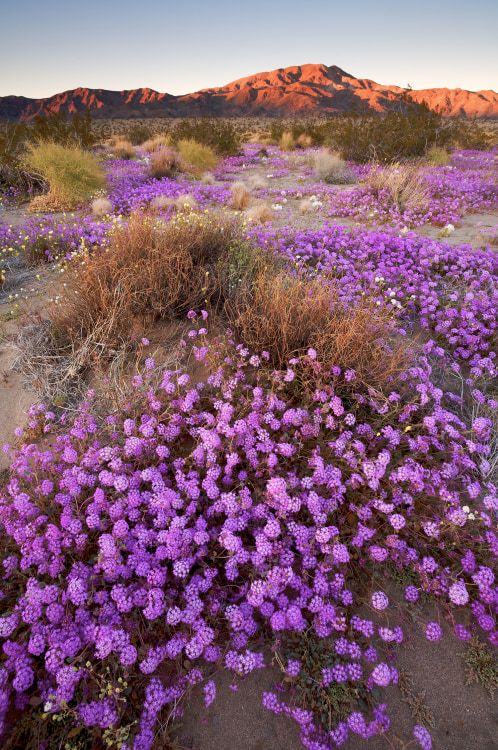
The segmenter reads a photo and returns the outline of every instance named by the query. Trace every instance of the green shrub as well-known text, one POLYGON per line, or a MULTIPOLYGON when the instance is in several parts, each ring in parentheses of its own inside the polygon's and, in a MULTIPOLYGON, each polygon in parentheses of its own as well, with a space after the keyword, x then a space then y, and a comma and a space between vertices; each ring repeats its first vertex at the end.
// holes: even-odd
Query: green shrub
POLYGON ((427 159, 429 163, 435 166, 446 166, 450 161, 450 156, 446 149, 434 146, 427 152, 427 159))
POLYGON ((182 140, 177 143, 177 149, 181 159, 183 170, 192 172, 195 175, 199 175, 214 168, 220 159, 212 148, 194 140, 182 140))
POLYGON ((47 142, 36 145, 30 144, 23 161, 29 169, 42 176, 49 186, 52 203, 59 203, 61 207, 68 207, 73 206, 86 199, 96 190, 102 187, 105 183, 105 178, 96 157, 89 152, 77 147, 65 147, 55 143, 47 142))
POLYGON ((38 142, 52 141, 64 146, 78 146, 82 148, 89 148, 95 143, 96 139, 92 130, 92 121, 88 107, 84 116, 77 111, 70 120, 64 111, 54 112, 49 110, 46 115, 40 115, 36 116, 29 130, 29 141, 38 142))
POLYGON ((170 134, 173 142, 178 143, 181 141, 195 141, 211 148, 218 154, 224 156, 236 155, 240 150, 240 144, 236 129, 232 123, 225 120, 207 118, 184 120, 177 123, 172 129, 170 134))
POLYGON ((0 190, 13 187, 26 193, 43 188, 43 181, 41 177, 32 173, 23 158, 25 154, 29 143, 34 143, 50 141, 63 146, 70 146, 84 148, 90 148, 95 142, 90 113, 87 108, 86 115, 76 113, 71 119, 62 111, 57 113, 48 111, 46 115, 38 115, 32 123, 17 122, 0 124, 0 190))
POLYGON ((390 162, 413 158, 420 158, 434 147, 441 149, 450 146, 462 148, 487 148, 491 136, 475 120, 465 121, 458 118, 444 118, 440 112, 431 110, 426 102, 416 103, 407 93, 394 104, 396 108, 384 115, 366 115, 348 114, 338 118, 329 124, 329 142, 341 151, 345 159, 359 163, 364 163, 374 159, 380 162, 390 162))

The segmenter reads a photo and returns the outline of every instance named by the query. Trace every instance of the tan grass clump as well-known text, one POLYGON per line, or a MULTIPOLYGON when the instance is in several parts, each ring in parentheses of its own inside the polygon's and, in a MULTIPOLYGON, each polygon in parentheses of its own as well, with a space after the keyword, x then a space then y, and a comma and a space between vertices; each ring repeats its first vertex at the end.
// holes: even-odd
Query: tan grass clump
POLYGON ((46 199, 48 205, 57 206, 58 210, 72 208, 89 198, 94 192, 105 184, 105 176, 101 168, 97 157, 90 152, 77 147, 67 147, 51 142, 44 142, 36 144, 28 144, 24 160, 25 165, 43 178, 49 184, 49 195, 46 199))
POLYGON ((305 133, 303 133, 297 138, 296 142, 296 146, 300 148, 305 149, 311 147, 313 141, 311 136, 305 133))
POLYGON ((194 140, 190 139, 178 141, 177 149, 180 156, 183 170, 190 173, 195 176, 199 177, 204 172, 209 171, 215 168, 220 159, 211 147, 199 143, 194 140))
POLYGON ((113 204, 109 199, 101 197, 94 200, 91 205, 92 213, 94 217, 98 218, 102 218, 106 214, 112 213, 113 209, 113 204))
POLYGON ((215 183, 215 179, 214 175, 210 172, 206 172, 202 174, 201 178, 201 182, 206 185, 211 185, 215 183))
POLYGON ((279 146, 281 150, 286 151, 290 151, 294 150, 296 146, 296 142, 293 135, 291 131, 284 131, 280 137, 279 146))
POLYGON ((248 208, 246 212, 247 219, 248 219, 256 223, 265 223, 271 221, 273 217, 273 213, 270 207, 267 203, 262 201, 258 201, 248 208))
POLYGON ((189 310, 217 304, 220 297, 219 264, 227 261, 232 243, 240 231, 238 223, 233 220, 193 214, 186 217, 180 216, 163 224, 144 214, 134 213, 126 225, 118 226, 111 236, 109 246, 83 255, 80 262, 73 262, 67 272, 58 305, 51 312, 52 323, 64 345, 76 347, 98 328, 106 331, 106 340, 102 342, 101 350, 104 355, 113 347, 119 348, 131 333, 136 322, 151 323, 159 319, 181 317, 189 310))
POLYGON ((353 182, 357 179, 347 164, 341 157, 339 153, 323 148, 317 151, 313 157, 314 168, 319 178, 325 182, 331 184, 343 184, 353 182))
POLYGON ((174 199, 165 195, 159 195, 152 200, 150 204, 150 208, 153 212, 165 210, 173 205, 174 199))
POLYGON ((157 135, 147 140, 141 144, 140 148, 144 151, 149 153, 153 153, 160 150, 164 148, 168 149, 171 148, 171 139, 166 135, 157 135))
POLYGON ((124 160, 130 160, 135 158, 136 154, 135 150, 133 146, 128 140, 122 139, 117 139, 111 147, 111 151, 116 158, 124 160))
POLYGON ((251 201, 251 195, 245 183, 241 181, 236 181, 230 187, 232 197, 231 201, 234 208, 240 211, 245 210, 249 205, 251 201))
POLYGON ((178 212, 182 212, 189 213, 197 207, 197 203, 195 199, 192 195, 188 194, 182 194, 172 201, 173 205, 178 212))
POLYGON ((389 201, 397 205, 401 211, 407 208, 423 210, 427 207, 431 197, 431 191, 424 179, 423 173, 416 167, 405 164, 396 163, 385 168, 378 168, 371 170, 365 179, 365 184, 372 188, 376 197, 382 193, 389 201))
POLYGON ((349 308, 339 301, 333 282, 294 276, 282 269, 276 269, 269 263, 257 271, 248 282, 239 284, 227 308, 230 323, 241 340, 255 352, 268 351, 270 355, 270 364, 279 369, 285 369, 290 358, 302 356, 311 348, 315 349, 325 378, 332 367, 340 367, 342 371, 354 370, 357 378, 353 381, 356 389, 361 385, 379 390, 389 387, 390 381, 405 368, 408 360, 406 345, 396 344, 393 352, 386 347, 391 336, 390 313, 379 310, 374 301, 367 298, 349 308))
POLYGON ((267 187, 267 180, 258 174, 252 174, 247 178, 247 182, 252 189, 256 190, 263 189, 267 187))
POLYGON ((165 177, 173 177, 180 169, 180 160, 175 151, 162 147, 151 154, 150 163, 150 172, 151 176, 157 179, 165 177))
POLYGON ((300 202, 299 207, 299 209, 302 215, 310 212, 313 208, 313 205, 309 199, 304 199, 300 202))

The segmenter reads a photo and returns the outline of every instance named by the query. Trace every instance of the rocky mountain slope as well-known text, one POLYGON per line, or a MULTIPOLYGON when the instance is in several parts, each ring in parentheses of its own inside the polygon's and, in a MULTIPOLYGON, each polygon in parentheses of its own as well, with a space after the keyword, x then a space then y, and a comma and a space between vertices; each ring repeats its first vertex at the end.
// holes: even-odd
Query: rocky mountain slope
MULTIPOLYGON (((43 99, 34 99, 12 96, 0 97, 0 119, 13 121, 20 120, 28 121, 48 110, 58 111, 63 110, 68 113, 83 112, 89 107, 93 118, 122 118, 219 116, 266 116, 325 115, 357 109, 375 112, 383 112, 392 107, 406 89, 395 86, 379 84, 369 79, 358 79, 335 66, 309 64, 264 72, 234 81, 222 87, 205 89, 181 96, 175 96, 145 88, 118 92, 99 89, 78 88, 43 99)), ((417 101, 425 100, 432 108, 439 107, 445 116, 456 115, 498 118, 498 93, 491 90, 475 92, 458 89, 435 89, 413 90, 409 93, 417 101)))

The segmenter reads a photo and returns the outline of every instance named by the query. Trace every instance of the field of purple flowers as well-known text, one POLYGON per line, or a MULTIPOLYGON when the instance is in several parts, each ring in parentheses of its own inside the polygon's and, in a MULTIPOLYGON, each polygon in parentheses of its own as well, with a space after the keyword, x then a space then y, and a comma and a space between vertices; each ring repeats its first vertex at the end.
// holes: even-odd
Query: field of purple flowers
MULTIPOLYGON (((158 727, 182 714, 182 701, 190 686, 201 684, 207 708, 216 698, 215 672, 224 667, 241 677, 268 665, 269 648, 281 659, 283 681, 279 690, 262 694, 263 706, 298 723, 303 746, 312 750, 340 747, 349 736, 367 738, 389 730, 389 706, 379 700, 379 690, 400 680, 389 649, 405 639, 399 609, 392 606, 392 585, 400 586, 405 610, 430 642, 442 639, 443 621, 451 626, 455 637, 486 654, 478 676, 489 689, 498 688, 498 583, 496 579, 498 557, 496 463, 498 459, 498 261, 495 247, 484 237, 480 248, 420 236, 415 229, 429 222, 450 232, 470 213, 498 214, 498 153, 456 152, 447 166, 423 166, 424 206, 401 205, 368 184, 369 167, 352 167, 358 181, 344 188, 319 180, 310 160, 297 163, 276 147, 245 146, 241 155, 221 161, 211 184, 183 176, 151 178, 148 154, 138 151, 138 160, 105 160, 111 211, 100 220, 80 211, 71 216, 25 220, 19 225, 0 224, 0 260, 6 291, 20 254, 49 262, 78 263, 82 252, 106 246, 115 227, 125 225, 131 212, 149 210, 154 199, 192 195, 195 214, 215 216, 231 205, 231 185, 257 171, 262 181, 251 193, 271 205, 274 221, 261 224, 245 220, 244 237, 251 247, 284 259, 289 274, 330 279, 345 311, 367 298, 391 316, 396 336, 411 346, 410 366, 381 391, 359 382, 355 369, 325 369, 311 346, 276 371, 268 364, 269 352, 251 351, 232 335, 215 337, 208 310, 189 311, 190 328, 183 341, 185 369, 163 369, 150 353, 123 398, 91 391, 76 413, 59 416, 50 404, 33 406, 0 490, 3 582, 0 593, 0 718, 5 747, 146 750, 166 745, 158 727), (434 619, 424 620, 417 605, 432 603, 434 619), (298 202, 309 198, 312 206, 303 219, 298 202), (352 219, 357 225, 336 223, 337 216, 352 219)), ((413 727, 414 746, 432 748, 429 728, 422 721, 413 727)), ((167 203, 153 214, 160 223, 171 220, 176 209, 167 203)))

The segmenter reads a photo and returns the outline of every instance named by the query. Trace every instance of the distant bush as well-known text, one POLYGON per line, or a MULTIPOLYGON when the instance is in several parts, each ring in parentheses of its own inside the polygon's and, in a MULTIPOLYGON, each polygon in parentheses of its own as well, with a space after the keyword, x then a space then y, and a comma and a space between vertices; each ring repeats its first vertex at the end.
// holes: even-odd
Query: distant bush
POLYGON ((24 162, 30 170, 40 175, 49 185, 49 195, 52 202, 62 208, 70 208, 90 197, 93 192, 105 184, 105 177, 102 171, 97 158, 89 152, 76 147, 66 147, 53 143, 41 143, 37 145, 30 144, 24 158, 24 162))
POLYGON ((299 118, 301 119, 288 120, 276 119, 271 122, 270 128, 269 141, 275 144, 280 142, 284 133, 290 133, 297 146, 301 148, 306 148, 312 146, 322 146, 329 135, 331 119, 321 121, 311 118, 299 118))
POLYGON ((235 126, 230 122, 226 120, 222 120, 206 118, 182 120, 171 129, 171 138, 176 143, 183 141, 194 141, 210 148, 218 154, 222 156, 232 156, 238 154, 240 150, 240 141, 235 126))
POLYGON ((126 139, 130 141, 134 145, 139 145, 148 140, 152 138, 154 134, 151 127, 140 122, 137 122, 132 124, 127 128, 126 133, 126 139))
POLYGON ((296 147, 303 148, 303 149, 311 147, 313 143, 313 139, 312 136, 306 133, 302 133, 297 137, 296 142, 296 147))
POLYGON ((328 142, 341 151, 344 158, 357 163, 364 163, 374 159, 380 162, 390 162, 408 158, 417 158, 423 156, 434 147, 443 148, 457 145, 462 148, 485 148, 489 142, 489 135, 475 120, 465 121, 455 118, 444 118, 440 112, 432 110, 425 102, 417 103, 407 93, 394 105, 396 109, 384 115, 346 115, 329 122, 328 142))
POLYGON ((177 149, 179 153, 182 165, 182 169, 191 173, 196 176, 200 176, 204 172, 214 169, 220 159, 212 148, 194 140, 182 140, 177 143, 177 149))

